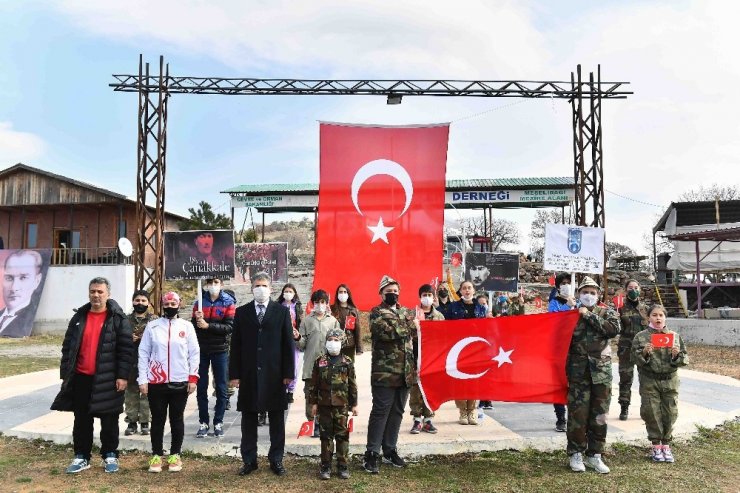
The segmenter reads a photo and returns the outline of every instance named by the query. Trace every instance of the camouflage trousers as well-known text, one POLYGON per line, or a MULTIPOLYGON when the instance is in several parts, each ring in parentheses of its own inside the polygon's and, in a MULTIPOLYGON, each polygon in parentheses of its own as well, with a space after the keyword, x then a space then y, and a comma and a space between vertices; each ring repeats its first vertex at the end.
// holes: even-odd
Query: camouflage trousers
POLYGON ((417 382, 411 386, 409 400, 409 404, 412 416, 417 417, 431 418, 434 417, 434 412, 429 409, 424 402, 420 388, 417 382))
POLYGON ((138 383, 134 380, 129 380, 128 384, 125 391, 125 421, 128 423, 150 423, 150 411, 149 402, 147 396, 140 394, 138 383))
POLYGON ((668 379, 658 379, 641 372, 639 379, 641 402, 640 414, 645 423, 649 439, 655 444, 659 443, 668 444, 672 439, 672 430, 678 415, 678 395, 679 379, 676 371, 668 379))
POLYGON ((607 420, 611 398, 611 384, 593 384, 587 374, 584 381, 569 381, 567 413, 567 453, 571 455, 578 452, 588 455, 601 454, 605 449, 607 430, 607 420))
POLYGON ((617 348, 619 375, 619 394, 618 403, 630 405, 631 400, 631 391, 634 375, 634 370, 635 366, 631 357, 632 341, 628 339, 622 340, 621 335, 617 348))
POLYGON ((318 421, 320 429, 321 453, 321 464, 330 466, 334 452, 334 442, 336 442, 336 456, 338 465, 347 465, 348 461, 349 449, 348 410, 346 407, 330 406, 318 406, 318 421))

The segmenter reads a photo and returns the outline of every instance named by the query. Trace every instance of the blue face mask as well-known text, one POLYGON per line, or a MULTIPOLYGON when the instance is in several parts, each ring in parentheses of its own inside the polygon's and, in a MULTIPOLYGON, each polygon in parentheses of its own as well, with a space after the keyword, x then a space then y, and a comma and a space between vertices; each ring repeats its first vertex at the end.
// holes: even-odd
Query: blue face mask
POLYGON ((503 295, 502 295, 498 297, 498 299, 499 303, 503 303, 507 302, 507 297, 503 295))

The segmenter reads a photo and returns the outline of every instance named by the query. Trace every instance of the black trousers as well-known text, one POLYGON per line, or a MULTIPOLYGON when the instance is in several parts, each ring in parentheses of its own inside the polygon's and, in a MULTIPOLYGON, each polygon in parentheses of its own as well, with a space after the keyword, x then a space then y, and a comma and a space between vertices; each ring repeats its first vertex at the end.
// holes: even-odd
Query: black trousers
MULTIPOLYGON (((270 446, 268 455, 269 463, 282 462, 284 453, 285 443, 285 411, 281 409, 268 411, 269 425, 270 446)), ((245 464, 252 464, 257 462, 257 440, 258 436, 257 431, 258 427, 257 424, 258 412, 242 412, 241 427, 241 449, 242 459, 245 464)))
POLYGON ((372 385, 372 407, 369 415, 366 450, 370 452, 388 454, 396 450, 398 437, 404 411, 409 395, 409 389, 405 387, 398 387, 394 388, 372 385))
POLYGON ((164 427, 169 409, 171 439, 170 454, 180 454, 184 437, 184 412, 189 394, 187 392, 187 382, 181 389, 173 388, 168 384, 148 384, 148 395, 151 417, 151 428, 150 433, 153 455, 164 455, 163 446, 164 427))
MULTIPOLYGON (((94 418, 89 412, 89 406, 92 390, 93 376, 76 373, 73 378, 71 383, 73 391, 74 407, 73 443, 75 455, 80 455, 90 461, 93 442, 93 424, 94 418)), ((109 452, 118 455, 119 435, 118 421, 119 415, 115 413, 100 415, 101 429, 100 433, 101 449, 101 456, 105 457, 109 452)))

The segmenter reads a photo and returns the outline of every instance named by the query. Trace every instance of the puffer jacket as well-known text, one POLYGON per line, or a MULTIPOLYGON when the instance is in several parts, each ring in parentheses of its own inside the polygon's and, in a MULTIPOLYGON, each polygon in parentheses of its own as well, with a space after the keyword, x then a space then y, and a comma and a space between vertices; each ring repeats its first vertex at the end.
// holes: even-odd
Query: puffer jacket
MULTIPOLYGON (((209 293, 204 291, 202 296, 203 298, 203 316, 208 325, 208 329, 199 329, 194 316, 191 320, 192 325, 194 326, 201 352, 205 354, 214 354, 228 351, 230 346, 230 338, 233 331, 233 327, 236 305, 235 297, 222 288, 216 300, 211 300, 209 293)), ((196 300, 193 306, 193 315, 198 309, 198 304, 196 300)))

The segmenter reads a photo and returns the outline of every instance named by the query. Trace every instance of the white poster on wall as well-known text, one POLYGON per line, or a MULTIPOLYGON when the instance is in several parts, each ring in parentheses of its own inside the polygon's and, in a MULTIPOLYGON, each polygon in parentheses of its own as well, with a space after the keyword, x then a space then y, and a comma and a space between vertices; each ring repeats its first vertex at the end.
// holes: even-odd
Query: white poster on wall
POLYGON ((548 271, 599 274, 604 274, 604 246, 605 232, 603 228, 594 228, 563 224, 546 224, 545 235, 544 269, 548 271))

